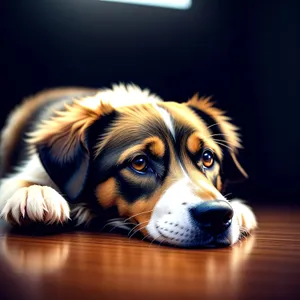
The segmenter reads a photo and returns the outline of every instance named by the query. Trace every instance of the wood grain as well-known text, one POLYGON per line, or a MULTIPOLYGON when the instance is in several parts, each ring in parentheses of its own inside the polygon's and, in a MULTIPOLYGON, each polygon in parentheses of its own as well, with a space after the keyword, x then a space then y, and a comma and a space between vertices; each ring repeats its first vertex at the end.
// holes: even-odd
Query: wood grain
POLYGON ((272 208, 264 207, 256 209, 260 227, 250 238, 231 248, 217 249, 199 249, 187 250, 160 246, 118 235, 90 233, 68 233, 37 237, 12 234, 2 225, 0 233, 0 299, 159 299, 300 299, 300 209, 296 207, 272 208))

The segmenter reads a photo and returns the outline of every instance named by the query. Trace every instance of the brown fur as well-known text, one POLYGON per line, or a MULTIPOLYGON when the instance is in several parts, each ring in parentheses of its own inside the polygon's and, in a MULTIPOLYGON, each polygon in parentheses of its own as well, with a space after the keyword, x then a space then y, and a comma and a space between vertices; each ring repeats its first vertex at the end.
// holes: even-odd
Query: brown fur
POLYGON ((110 178, 104 182, 98 185, 96 189, 96 196, 98 201, 103 208, 108 208, 116 204, 116 197, 117 195, 116 190, 117 192, 116 182, 114 178, 112 177, 110 178))
POLYGON ((28 143, 32 145, 37 145, 41 143, 51 144, 58 141, 58 146, 54 148, 56 156, 66 156, 72 149, 76 143, 80 142, 84 143, 85 131, 91 125, 102 116, 111 112, 113 108, 109 105, 100 102, 96 109, 91 108, 82 101, 74 100, 72 105, 65 104, 66 111, 57 111, 55 116, 50 120, 45 120, 39 125, 37 130, 28 134, 29 138, 28 143))
POLYGON ((11 156, 13 151, 17 144, 21 136, 22 131, 25 125, 31 117, 37 110, 41 106, 47 102, 52 101, 60 97, 71 95, 79 93, 87 93, 96 92, 95 89, 86 88, 70 87, 64 88, 56 88, 48 90, 42 91, 30 97, 24 99, 22 103, 11 112, 8 117, 6 122, 5 127, 1 134, 0 154, 1 160, 1 165, 0 176, 10 171, 10 168, 12 164, 11 160, 11 156))

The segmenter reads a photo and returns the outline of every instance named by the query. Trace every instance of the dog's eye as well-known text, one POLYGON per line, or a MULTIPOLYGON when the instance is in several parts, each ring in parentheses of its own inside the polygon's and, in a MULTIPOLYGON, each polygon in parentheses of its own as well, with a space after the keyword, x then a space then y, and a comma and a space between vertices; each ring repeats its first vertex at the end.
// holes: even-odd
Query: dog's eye
POLYGON ((139 172, 145 172, 147 169, 148 164, 147 157, 142 155, 140 155, 136 157, 131 161, 131 167, 135 170, 139 172))
POLYGON ((209 168, 213 166, 214 162, 214 155, 212 151, 210 150, 205 150, 202 155, 202 159, 203 165, 207 168, 209 168))

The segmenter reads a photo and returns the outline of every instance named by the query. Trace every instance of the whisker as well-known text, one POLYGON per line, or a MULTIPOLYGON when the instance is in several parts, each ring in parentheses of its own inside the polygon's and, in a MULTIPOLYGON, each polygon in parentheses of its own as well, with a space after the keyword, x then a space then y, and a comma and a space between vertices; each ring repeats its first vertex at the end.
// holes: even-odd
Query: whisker
POLYGON ((126 219, 124 218, 113 218, 108 220, 109 222, 114 221, 123 221, 126 219))
POLYGON ((142 212, 134 215, 124 220, 124 222, 125 222, 131 219, 132 218, 137 216, 140 215, 147 213, 151 213, 153 210, 154 209, 151 210, 142 212))
POLYGON ((110 222, 108 223, 107 223, 99 230, 102 231, 107 227, 115 223, 116 222, 110 222))
POLYGON ((119 225, 114 226, 111 230, 110 228, 109 232, 111 232, 116 229, 121 229, 130 230, 130 227, 119 225))
POLYGON ((243 239, 247 238, 245 237, 251 236, 251 234, 249 230, 242 226, 240 226, 240 237, 243 239))
MULTIPOLYGON (((103 231, 106 227, 115 225, 109 232, 113 231, 114 229, 118 227, 121 228, 125 228, 127 224, 128 225, 137 225, 134 223, 127 223, 125 224, 121 221, 111 221, 113 222, 109 222, 102 227, 100 231, 103 231)), ((130 229, 129 227, 128 230, 130 229)))
POLYGON ((143 229, 144 229, 148 226, 147 225, 145 226, 140 228, 134 232, 132 232, 134 233, 130 235, 129 238, 130 240, 131 238, 131 237, 143 229))
POLYGON ((148 220, 143 222, 142 222, 133 227, 129 232, 128 235, 129 236, 133 230, 139 226, 148 222, 150 221, 148 220))
POLYGON ((142 240, 143 241, 150 236, 149 234, 145 236, 142 240))
POLYGON ((213 134, 208 137, 221 136, 230 136, 230 134, 218 133, 217 134, 213 134))
POLYGON ((231 195, 233 194, 231 193, 227 193, 227 194, 223 196, 226 198, 231 195))
POLYGON ((233 152, 235 151, 229 146, 225 144, 218 142, 214 140, 216 143, 217 144, 219 145, 227 148, 233 152))
POLYGON ((159 238, 161 236, 159 236, 153 239, 148 247, 152 246, 153 242, 159 238))
POLYGON ((159 244, 160 247, 161 245, 166 239, 165 237, 159 244))
POLYGON ((220 142, 225 143, 230 145, 235 146, 235 144, 229 141, 228 141, 221 139, 212 139, 216 142, 220 142))
POLYGON ((114 218, 107 220, 107 221, 103 228, 104 228, 108 225, 115 222, 123 222, 124 220, 124 218, 114 218))
POLYGON ((220 125, 220 123, 215 123, 211 125, 206 128, 208 129, 214 126, 220 125))
POLYGON ((246 237, 248 237, 252 235, 250 231, 249 233, 248 229, 247 231, 244 231, 245 238, 246 237))

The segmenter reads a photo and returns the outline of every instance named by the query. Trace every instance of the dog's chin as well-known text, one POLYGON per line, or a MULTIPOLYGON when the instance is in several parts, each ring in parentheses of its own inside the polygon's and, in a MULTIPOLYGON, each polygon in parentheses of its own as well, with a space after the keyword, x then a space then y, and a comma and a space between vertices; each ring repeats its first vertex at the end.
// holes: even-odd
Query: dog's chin
POLYGON ((182 225, 178 231, 166 231, 158 225, 153 226, 153 225, 149 223, 147 229, 148 234, 147 239, 152 243, 183 248, 220 248, 227 247, 232 245, 239 240, 239 236, 234 235, 234 226, 230 226, 226 231, 218 235, 212 235, 201 230, 197 227, 191 228, 187 231, 191 234, 184 234, 179 230, 184 227, 182 225))

